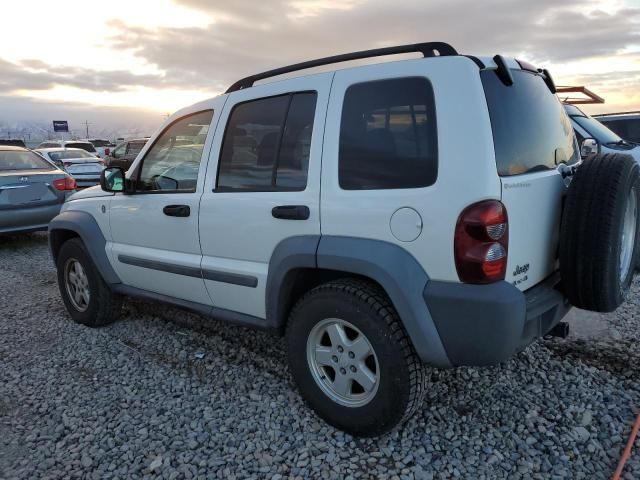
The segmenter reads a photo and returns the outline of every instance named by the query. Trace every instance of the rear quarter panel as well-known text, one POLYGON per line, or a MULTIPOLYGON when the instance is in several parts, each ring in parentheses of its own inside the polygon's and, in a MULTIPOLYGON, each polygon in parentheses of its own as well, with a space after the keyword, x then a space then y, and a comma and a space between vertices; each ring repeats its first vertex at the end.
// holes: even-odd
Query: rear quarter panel
POLYGON ((455 267, 453 248, 455 225, 460 212, 471 203, 486 199, 501 199, 501 185, 496 169, 490 120, 477 65, 467 57, 442 57, 404 61, 401 69, 396 62, 392 62, 339 71, 335 75, 327 117, 324 146, 321 209, 322 234, 377 239, 397 244, 409 251, 420 263, 432 280, 459 281, 455 267), (434 92, 438 140, 438 178, 434 185, 424 188, 385 190, 342 190, 339 185, 338 168, 340 121, 345 91, 351 85, 366 81, 409 76, 424 76, 431 82, 434 92), (416 240, 409 242, 398 241, 391 232, 390 220, 395 211, 403 207, 411 207, 422 217, 422 232, 416 240))

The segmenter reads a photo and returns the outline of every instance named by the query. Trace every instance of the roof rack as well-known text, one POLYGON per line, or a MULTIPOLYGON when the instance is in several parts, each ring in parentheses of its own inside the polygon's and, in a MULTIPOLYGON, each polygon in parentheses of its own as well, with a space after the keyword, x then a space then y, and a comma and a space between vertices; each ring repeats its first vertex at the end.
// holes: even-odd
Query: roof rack
POLYGON ((375 57, 408 53, 422 53, 424 57, 449 56, 455 56, 459 54, 452 46, 444 42, 429 42, 423 43, 405 45, 374 49, 343 54, 299 63, 271 70, 246 77, 236 82, 227 89, 226 93, 228 93, 246 88, 252 87, 255 82, 260 80, 292 72, 330 64, 375 57))
POLYGON ((580 104, 601 104, 606 103, 604 99, 584 86, 559 86, 555 89, 557 94, 561 99, 563 103, 575 105, 580 104), (583 96, 571 96, 567 94, 577 93, 583 96), (566 93, 566 96, 562 95, 566 93))

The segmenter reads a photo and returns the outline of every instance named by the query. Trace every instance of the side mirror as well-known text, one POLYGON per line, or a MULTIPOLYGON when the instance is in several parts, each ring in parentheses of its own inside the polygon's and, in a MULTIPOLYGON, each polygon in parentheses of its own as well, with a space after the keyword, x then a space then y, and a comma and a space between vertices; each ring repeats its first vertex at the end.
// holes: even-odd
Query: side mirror
POLYGON ((100 178, 100 185, 102 189, 107 192, 123 192, 125 184, 125 173, 123 169, 119 167, 107 167, 102 170, 100 178))
POLYGON ((582 158, 584 158, 594 154, 597 154, 599 150, 599 146, 597 141, 593 138, 585 138, 581 144, 581 154, 582 158))

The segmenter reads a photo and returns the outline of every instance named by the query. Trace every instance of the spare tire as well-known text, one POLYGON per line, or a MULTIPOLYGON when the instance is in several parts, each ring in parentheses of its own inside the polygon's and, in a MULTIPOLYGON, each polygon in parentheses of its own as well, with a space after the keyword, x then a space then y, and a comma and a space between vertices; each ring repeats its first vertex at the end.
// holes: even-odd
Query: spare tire
POLYGON ((639 227, 638 214, 640 210, 640 167, 631 156, 618 154, 600 154, 587 159, 575 171, 568 190, 562 218, 559 256, 562 284, 569 301, 578 308, 599 312, 612 312, 623 302, 629 289, 638 260, 639 249, 637 240, 639 227))

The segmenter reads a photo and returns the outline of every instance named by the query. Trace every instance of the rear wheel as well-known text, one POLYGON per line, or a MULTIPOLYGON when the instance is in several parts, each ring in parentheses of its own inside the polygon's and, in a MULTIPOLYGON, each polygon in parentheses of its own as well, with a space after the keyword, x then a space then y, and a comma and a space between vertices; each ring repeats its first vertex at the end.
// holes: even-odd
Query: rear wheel
POLYGON ((560 248, 560 267, 565 292, 573 305, 579 308, 601 312, 614 311, 624 300, 631 284, 638 260, 639 245, 637 241, 640 224, 638 217, 640 206, 640 167, 631 156, 616 154, 603 154, 588 159, 577 169, 569 188, 562 220, 560 248))
POLYGON ((328 423, 353 435, 369 436, 382 434, 410 417, 422 404, 425 391, 425 371, 392 305, 384 293, 375 285, 365 282, 347 279, 324 284, 308 292, 294 307, 289 320, 286 336, 290 369, 302 395, 311 407, 328 423))
POLYGON ((78 238, 74 238, 67 241, 61 246, 57 260, 57 270, 59 287, 63 301, 70 315, 75 322, 92 327, 104 326, 116 320, 121 310, 122 300, 120 296, 111 291, 100 275, 88 254, 82 241, 78 238))

